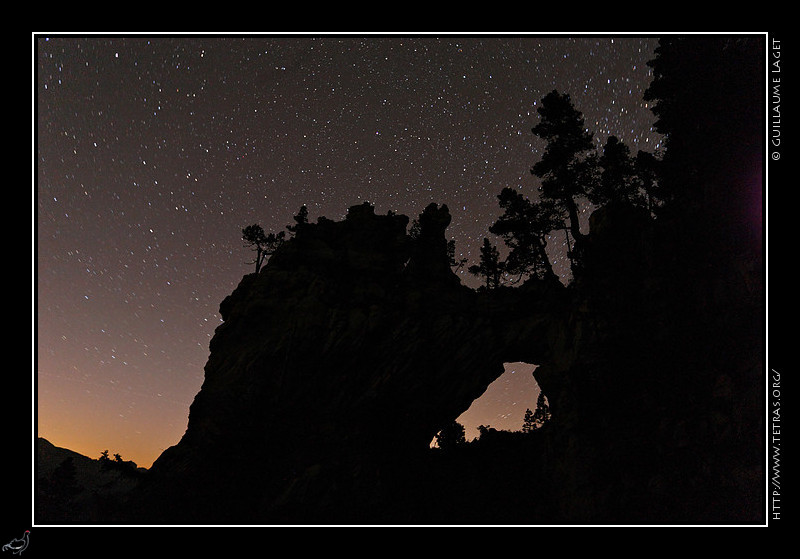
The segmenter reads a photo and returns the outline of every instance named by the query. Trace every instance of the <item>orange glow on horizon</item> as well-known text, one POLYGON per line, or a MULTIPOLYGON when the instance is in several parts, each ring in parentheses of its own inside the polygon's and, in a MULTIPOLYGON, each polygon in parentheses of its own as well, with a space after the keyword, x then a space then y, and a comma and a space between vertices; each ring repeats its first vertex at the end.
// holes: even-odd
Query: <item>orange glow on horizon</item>
POLYGON ((125 409, 118 409, 118 400, 112 398, 107 388, 81 380, 74 380, 66 376, 42 374, 41 370, 38 377, 36 415, 36 436, 44 438, 57 447, 68 449, 96 460, 104 450, 108 450, 110 455, 120 454, 123 460, 132 460, 140 467, 149 468, 162 452, 179 441, 185 431, 188 420, 188 404, 181 404, 156 395, 148 398, 139 397, 125 409))

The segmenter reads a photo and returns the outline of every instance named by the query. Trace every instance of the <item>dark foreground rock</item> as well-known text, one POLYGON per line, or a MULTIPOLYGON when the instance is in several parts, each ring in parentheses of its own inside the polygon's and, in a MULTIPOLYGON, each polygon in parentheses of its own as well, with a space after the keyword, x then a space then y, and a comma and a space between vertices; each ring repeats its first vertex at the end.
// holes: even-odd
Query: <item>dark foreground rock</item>
POLYGON ((246 276, 220 307, 224 321, 213 338, 203 386, 193 403, 185 436, 157 460, 126 512, 128 521, 178 524, 503 523, 678 523, 757 522, 762 519, 763 343, 759 327, 763 309, 758 252, 739 254, 721 277, 703 270, 706 261, 685 250, 668 219, 657 224, 631 208, 604 209, 593 218, 584 275, 571 286, 531 281, 519 288, 475 291, 462 286, 447 266, 444 230, 449 219, 445 208, 429 207, 420 218, 424 230, 417 240, 407 237, 405 216, 375 214, 370 206, 357 206, 343 222, 308 224, 277 252, 260 273, 246 276), (445 452, 427 448, 434 434, 468 408, 503 371, 503 362, 539 363, 535 376, 549 400, 553 418, 540 432, 445 452))

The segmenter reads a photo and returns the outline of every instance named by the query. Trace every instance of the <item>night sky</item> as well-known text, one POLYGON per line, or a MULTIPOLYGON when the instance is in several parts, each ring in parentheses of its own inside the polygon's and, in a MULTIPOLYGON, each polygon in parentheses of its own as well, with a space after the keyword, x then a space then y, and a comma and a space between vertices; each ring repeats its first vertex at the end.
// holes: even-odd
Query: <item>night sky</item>
MULTIPOLYGON (((507 185, 535 198, 538 179, 529 173, 544 146, 530 131, 538 123, 537 104, 552 89, 569 94, 599 146, 613 133, 635 151, 657 151, 660 138, 651 128, 654 118, 642 97, 650 81, 655 38, 594 36, 462 36, 441 34, 409 36, 82 36, 32 36, 36 70, 34 82, 35 142, 34 229, 36 425, 38 436, 96 459, 105 448, 147 468, 165 448, 177 443, 186 429, 189 407, 201 385, 211 337, 219 323, 218 305, 253 268, 240 236, 242 227, 258 222, 268 233, 283 230, 304 203, 313 223, 319 216, 341 220, 349 207, 369 200, 380 215, 392 210, 415 219, 430 202, 448 205, 453 218, 446 235, 456 241, 456 252, 475 264, 485 235, 502 248, 502 241, 487 232, 500 213, 496 195, 507 185)), ((481 423, 500 429, 519 429, 526 408, 534 409, 538 390, 527 366, 512 364, 475 407, 460 418, 470 440, 481 423)), ((551 241, 556 272, 567 273, 559 236, 551 241)), ((462 282, 476 288, 480 281, 462 270, 462 282)))

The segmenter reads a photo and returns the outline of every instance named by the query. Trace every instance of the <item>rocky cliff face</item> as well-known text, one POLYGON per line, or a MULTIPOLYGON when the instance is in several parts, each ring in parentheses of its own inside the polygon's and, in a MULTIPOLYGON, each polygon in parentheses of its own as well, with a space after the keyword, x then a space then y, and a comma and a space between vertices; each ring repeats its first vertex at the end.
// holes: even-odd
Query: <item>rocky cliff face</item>
POLYGON ((757 521, 764 512, 760 502, 763 346, 758 326, 763 308, 758 257, 736 251, 713 259, 720 267, 709 271, 706 250, 684 240, 686 221, 653 220, 629 208, 606 208, 593 216, 583 275, 571 286, 531 281, 519 288, 476 291, 463 287, 448 266, 444 232, 450 220, 446 207, 429 206, 420 216, 421 234, 414 240, 406 234, 408 217, 376 214, 368 204, 351 208, 346 220, 303 225, 258 274, 247 275, 220 307, 224 322, 215 332, 201 390, 192 404, 186 435, 155 462, 136 511, 153 523, 335 523, 500 521, 492 512, 505 511, 504 522, 547 523, 728 522, 757 521), (534 375, 548 397, 554 418, 533 444, 512 442, 447 466, 447 476, 426 447, 439 429, 463 413, 512 360, 540 364, 534 375))

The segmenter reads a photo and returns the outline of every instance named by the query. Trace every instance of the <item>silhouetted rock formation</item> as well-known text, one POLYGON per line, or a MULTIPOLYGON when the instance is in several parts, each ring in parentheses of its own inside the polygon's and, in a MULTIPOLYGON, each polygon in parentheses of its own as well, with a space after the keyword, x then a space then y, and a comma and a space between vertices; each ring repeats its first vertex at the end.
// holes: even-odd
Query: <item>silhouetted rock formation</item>
POLYGON ((557 295, 566 291, 561 284, 533 284, 502 296, 488 297, 461 285, 448 266, 444 233, 450 217, 446 207, 429 206, 420 217, 421 233, 415 241, 406 235, 407 216, 375 215, 372 206, 353 206, 341 223, 324 219, 305 226, 275 254, 260 273, 248 275, 220 307, 224 323, 215 332, 201 390, 192 404, 187 432, 179 444, 163 453, 150 470, 159 490, 174 493, 166 502, 178 503, 176 511, 158 507, 179 522, 280 522, 284 518, 336 522, 345 518, 371 520, 376 518, 368 503, 381 504, 394 489, 395 468, 424 452, 439 429, 467 409, 503 371, 503 362, 526 359, 536 363, 548 358, 547 328, 566 300, 557 295), (341 507, 356 502, 360 509, 342 517, 341 507))
POLYGON ((636 208, 607 207, 592 216, 582 278, 571 287, 531 280, 519 288, 475 291, 461 285, 447 266, 444 231, 449 219, 446 208, 428 207, 419 219, 423 230, 416 240, 406 235, 407 217, 375 214, 369 205, 352 207, 345 221, 306 224, 272 258, 259 274, 247 275, 220 307, 224 322, 215 332, 201 390, 192 405, 186 435, 153 464, 137 513, 150 522, 189 523, 552 523, 633 523, 752 522, 762 519, 761 407, 763 354, 760 323, 763 312, 759 251, 717 257, 732 265, 710 271, 701 255, 711 248, 680 234, 686 224, 681 219, 653 221, 636 208), (534 375, 549 399, 553 418, 546 428, 527 437, 443 456, 426 448, 437 431, 465 411, 512 360, 541 364, 534 375))

